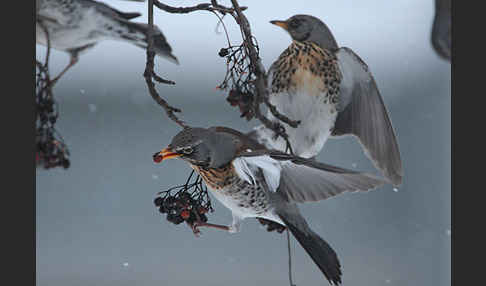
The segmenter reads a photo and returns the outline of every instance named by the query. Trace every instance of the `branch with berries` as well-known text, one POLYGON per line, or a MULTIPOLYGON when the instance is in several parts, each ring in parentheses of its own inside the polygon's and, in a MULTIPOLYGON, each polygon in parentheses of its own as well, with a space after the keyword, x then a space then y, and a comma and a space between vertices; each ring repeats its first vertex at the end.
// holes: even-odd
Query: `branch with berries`
MULTIPOLYGON (((248 8, 240 5, 237 0, 231 0, 232 7, 227 7, 219 4, 216 0, 188 7, 173 7, 162 3, 158 0, 149 0, 149 25, 153 25, 153 6, 168 13, 185 14, 197 11, 208 11, 217 16, 225 31, 228 44, 227 48, 222 48, 219 52, 220 56, 226 58, 227 71, 222 82, 217 88, 230 91, 227 100, 232 106, 238 106, 242 116, 249 120, 256 118, 275 133, 275 137, 283 137, 287 142, 287 146, 291 150, 287 135, 282 123, 296 128, 300 122, 292 120, 278 111, 276 107, 270 103, 268 98, 269 94, 267 86, 267 74, 259 56, 258 43, 252 34, 249 22, 243 12, 248 8), (242 43, 236 46, 231 44, 223 19, 226 15, 230 15, 240 27, 242 43), (272 121, 262 114, 260 104, 264 104, 278 121, 272 121)), ((154 53, 150 51, 150 39, 147 54, 147 67, 144 75, 147 81, 150 93, 156 102, 164 108, 169 118, 182 127, 188 126, 176 117, 175 113, 182 110, 169 106, 157 93, 150 77, 156 76, 153 70, 153 59, 154 53)), ((175 82, 159 78, 159 82, 170 84, 175 82)))
POLYGON ((41 19, 35 19, 46 35, 47 43, 47 49, 44 64, 36 59, 36 83, 35 87, 36 109, 36 132, 35 136, 36 156, 35 154, 36 167, 40 167, 46 169, 57 167, 69 168, 70 164, 69 157, 69 151, 61 136, 57 131, 55 127, 59 114, 58 106, 55 100, 52 90, 55 83, 58 78, 51 80, 49 69, 50 45, 49 33, 41 19))

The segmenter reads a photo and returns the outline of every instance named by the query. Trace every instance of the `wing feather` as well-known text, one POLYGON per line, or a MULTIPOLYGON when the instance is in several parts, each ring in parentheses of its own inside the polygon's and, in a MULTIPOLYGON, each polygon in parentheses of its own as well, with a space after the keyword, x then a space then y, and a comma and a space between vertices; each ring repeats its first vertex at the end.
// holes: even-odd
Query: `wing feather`
POLYGON ((341 83, 341 98, 338 108, 339 112, 335 124, 332 136, 353 135, 357 137, 364 148, 366 155, 371 159, 375 166, 383 172, 385 177, 388 178, 396 187, 402 183, 403 172, 398 143, 387 111, 374 79, 365 63, 350 49, 345 47, 339 49, 337 52, 338 61, 343 75, 343 79, 341 83))
POLYGON ((241 178, 250 181, 249 177, 256 177, 253 175, 248 175, 247 170, 253 173, 259 169, 263 172, 265 179, 271 190, 283 195, 287 200, 300 203, 324 200, 344 192, 367 191, 383 185, 385 181, 373 175, 344 169, 277 151, 264 150, 266 151, 248 152, 243 153, 233 161, 233 165, 241 178))

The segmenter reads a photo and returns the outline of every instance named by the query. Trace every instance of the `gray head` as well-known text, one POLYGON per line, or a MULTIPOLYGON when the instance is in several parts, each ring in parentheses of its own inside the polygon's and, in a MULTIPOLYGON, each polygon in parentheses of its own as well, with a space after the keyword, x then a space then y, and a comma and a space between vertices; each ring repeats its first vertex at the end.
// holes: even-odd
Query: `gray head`
POLYGON ((294 40, 299 42, 310 41, 315 43, 321 47, 330 50, 334 50, 338 49, 337 43, 328 27, 320 20, 314 16, 306 15, 295 15, 286 20, 278 20, 270 21, 270 23, 274 24, 279 26, 288 32, 292 38, 294 40))
POLYGON ((184 160, 191 164, 204 167, 217 168, 221 167, 231 162, 235 158, 236 148, 234 138, 227 134, 215 132, 211 130, 203 128, 186 128, 174 137, 168 147, 153 155, 154 161, 158 163, 166 159, 179 158, 184 160))

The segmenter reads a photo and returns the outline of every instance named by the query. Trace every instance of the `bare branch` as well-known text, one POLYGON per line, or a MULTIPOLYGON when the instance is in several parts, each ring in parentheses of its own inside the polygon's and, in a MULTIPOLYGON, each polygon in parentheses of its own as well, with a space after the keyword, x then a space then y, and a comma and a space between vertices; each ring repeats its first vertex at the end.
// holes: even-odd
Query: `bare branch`
POLYGON ((69 157, 69 151, 60 134, 56 131, 55 127, 59 114, 58 107, 53 95, 52 90, 55 80, 51 82, 49 70, 49 63, 51 44, 48 30, 44 24, 42 19, 36 16, 36 23, 42 29, 46 36, 47 48, 45 62, 43 63, 36 59, 36 67, 38 71, 36 74, 35 99, 36 97, 36 134, 35 139, 36 153, 35 158, 37 167, 41 167, 48 169, 60 166, 68 169, 70 164, 69 157))
MULTIPOLYGON (((164 4, 157 0, 154 0, 154 5, 158 8, 169 13, 179 14, 183 14, 190 13, 196 11, 206 11, 219 12, 222 14, 231 13, 235 12, 233 8, 229 8, 222 5, 218 4, 216 0, 212 0, 211 3, 202 3, 195 6, 187 7, 174 7, 164 4)), ((248 7, 241 7, 242 10, 246 10, 248 7)))
POLYGON ((273 130, 277 136, 282 136, 287 142, 288 147, 291 149, 285 129, 278 123, 272 122, 261 113, 259 106, 262 102, 268 106, 273 115, 281 121, 295 128, 300 122, 291 120, 287 117, 279 113, 275 107, 268 101, 267 76, 264 67, 259 57, 257 49, 253 42, 250 25, 246 17, 243 13, 239 5, 237 0, 231 0, 232 3, 237 15, 236 20, 240 27, 245 48, 250 58, 250 65, 253 70, 251 71, 255 74, 256 78, 254 82, 255 88, 255 97, 253 103, 253 107, 255 115, 266 127, 273 130))
POLYGON ((170 106, 167 101, 160 97, 156 89, 154 84, 153 79, 160 83, 172 85, 176 84, 173 81, 164 79, 156 74, 154 70, 154 62, 155 52, 153 48, 153 6, 155 0, 149 0, 148 7, 148 20, 149 24, 148 39, 147 56, 146 67, 144 73, 145 80, 151 96, 159 105, 163 107, 168 117, 173 121, 185 129, 187 126, 184 121, 180 120, 175 114, 177 112, 181 112, 181 110, 177 108, 170 106))
MULTIPOLYGON (((292 151, 285 129, 280 122, 287 124, 295 129, 300 122, 292 120, 286 116, 278 112, 277 108, 271 104, 268 98, 267 79, 267 74, 259 56, 258 46, 255 39, 252 35, 250 25, 246 17, 243 12, 248 7, 241 7, 236 0, 231 0, 232 8, 221 5, 215 0, 211 0, 211 3, 202 3, 194 6, 184 7, 173 7, 162 3, 158 0, 149 0, 149 23, 153 18, 153 11, 151 10, 153 5, 160 9, 169 13, 184 14, 190 13, 196 11, 209 11, 214 12, 222 24, 222 18, 215 13, 217 12, 223 15, 230 14, 235 20, 240 27, 241 35, 243 40, 241 46, 232 46, 230 42, 225 28, 226 37, 228 41, 228 47, 220 50, 220 57, 227 57, 227 70, 224 82, 217 87, 224 89, 231 87, 230 94, 227 99, 231 104, 239 106, 243 117, 244 116, 249 120, 254 116, 265 125, 264 126, 274 131, 276 138, 280 136, 286 140, 288 148, 292 151), (273 122, 264 116, 260 109, 260 104, 265 104, 274 117, 279 121, 273 122)), ((149 89, 152 96, 159 105, 163 106, 171 119, 178 123, 178 120, 174 113, 177 109, 170 107, 167 102, 160 98, 149 85, 149 89)), ((152 82, 152 78, 161 80, 159 82, 171 84, 171 81, 157 77, 150 66, 150 59, 148 55, 147 62, 147 67, 145 75, 148 84, 152 82)), ((149 55, 150 48, 146 53, 149 55)), ((151 42, 149 39, 149 48, 151 42)))

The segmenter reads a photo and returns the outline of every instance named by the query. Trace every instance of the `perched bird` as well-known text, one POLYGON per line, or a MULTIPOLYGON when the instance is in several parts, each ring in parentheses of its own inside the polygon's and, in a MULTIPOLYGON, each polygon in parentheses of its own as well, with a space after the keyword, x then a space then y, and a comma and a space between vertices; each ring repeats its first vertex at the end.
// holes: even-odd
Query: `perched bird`
MULTIPOLYGON (((271 21, 271 23, 281 27, 289 33, 293 41, 290 45, 271 66, 268 73, 269 101, 276 106, 277 110, 291 119, 300 121, 299 127, 295 128, 283 124, 294 154, 307 158, 316 157, 330 136, 335 137, 346 135, 353 135, 357 137, 364 148, 365 153, 393 184, 397 186, 402 183, 402 165, 397 141, 385 106, 374 79, 367 66, 352 50, 346 47, 339 48, 331 32, 325 24, 317 18, 309 15, 296 15, 284 21, 271 21)), ((273 131, 258 125, 249 135, 268 147, 283 151, 287 149, 286 141, 280 137, 275 139, 273 131)), ((272 120, 277 120, 269 110, 268 117, 272 120)))
MULTIPOLYGON (((79 54, 91 48, 101 41, 106 39, 126 41, 142 48, 147 48, 147 37, 149 28, 147 24, 131 22, 131 19, 141 16, 141 14, 136 12, 122 12, 111 7, 103 3, 91 0, 36 0, 37 21, 36 22, 36 42, 43 45, 47 46, 47 42, 46 29, 49 38, 50 46, 55 49, 65 51, 70 54, 70 62, 56 79, 60 78, 64 73, 78 61, 79 54)), ((178 64, 178 60, 172 53, 172 49, 165 37, 158 27, 154 26, 154 50, 156 54, 178 64)))
POLYGON ((434 48, 438 55, 447 60, 451 61, 451 0, 435 0, 435 14, 432 29, 431 38, 432 44, 434 48))
POLYGON ((339 168, 275 150, 268 149, 251 138, 233 129, 222 127, 206 128, 186 128, 174 137, 168 147, 154 154, 154 162, 161 162, 166 159, 179 158, 188 163, 203 179, 211 193, 224 205, 232 211, 233 221, 230 227, 199 222, 192 226, 197 233, 197 228, 203 226, 219 228, 233 233, 239 231, 242 220, 246 218, 260 218, 272 221, 287 227, 310 256, 331 284, 341 284, 341 274, 340 264, 335 252, 328 243, 312 230, 300 213, 296 203, 310 202, 323 200, 347 191, 367 191, 383 185, 385 181, 372 175, 339 168))

